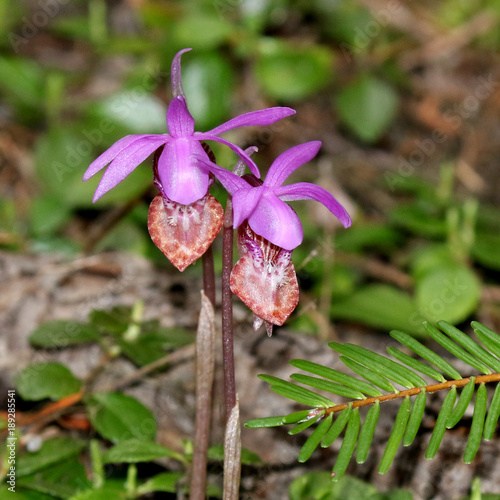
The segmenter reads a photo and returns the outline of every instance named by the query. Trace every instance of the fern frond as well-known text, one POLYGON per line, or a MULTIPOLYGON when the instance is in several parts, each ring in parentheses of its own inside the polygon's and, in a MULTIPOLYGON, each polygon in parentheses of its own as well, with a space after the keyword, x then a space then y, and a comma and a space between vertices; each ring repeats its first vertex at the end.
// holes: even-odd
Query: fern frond
POLYGON ((273 391, 311 408, 284 416, 255 419, 244 424, 251 428, 296 425, 288 433, 294 435, 311 427, 315 427, 303 446, 298 457, 300 462, 307 461, 317 447, 328 448, 344 432, 343 439, 332 474, 337 479, 343 475, 356 449, 356 461, 361 464, 367 459, 380 414, 380 403, 391 400, 399 400, 401 404, 379 465, 379 473, 385 473, 389 469, 401 444, 408 446, 412 444, 420 428, 426 407, 427 395, 439 391, 448 391, 438 415, 425 455, 429 460, 435 456, 446 431, 460 422, 475 394, 474 411, 463 460, 469 464, 477 453, 482 439, 488 440, 493 437, 500 415, 500 335, 477 322, 471 323, 479 343, 448 323, 441 321, 435 326, 426 323, 424 327, 431 337, 453 356, 479 372, 464 378, 455 367, 435 352, 404 332, 394 331, 390 335, 421 359, 413 357, 394 347, 388 347, 387 352, 394 360, 355 345, 333 342, 328 345, 341 355, 339 359, 358 376, 354 376, 306 360, 294 359, 289 364, 307 373, 293 373, 291 382, 267 375, 259 375, 261 379, 269 383, 273 391), (350 399, 350 401, 336 403, 310 388, 350 399), (486 384, 497 383, 489 408, 486 384), (365 406, 369 408, 361 425, 360 410, 365 406))

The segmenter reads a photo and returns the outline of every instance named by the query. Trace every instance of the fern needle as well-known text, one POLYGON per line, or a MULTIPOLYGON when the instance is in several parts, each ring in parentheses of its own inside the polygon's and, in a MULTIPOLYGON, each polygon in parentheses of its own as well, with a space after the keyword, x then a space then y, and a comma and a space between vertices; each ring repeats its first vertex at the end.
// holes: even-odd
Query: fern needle
POLYGON ((354 377, 336 370, 305 360, 299 359, 295 359, 288 362, 293 366, 300 369, 344 385, 372 397, 377 397, 383 394, 371 385, 354 377))
POLYGON ((464 388, 462 389, 459 400, 457 404, 453 410, 446 423, 446 428, 449 429, 453 428, 462 418, 471 400, 474 393, 475 387, 475 377, 471 377, 470 380, 464 388))
POLYGON ((341 354, 347 356, 399 384, 406 388, 411 388, 417 386, 425 385, 425 381, 409 369, 385 357, 359 346, 351 344, 341 344, 332 342, 327 345, 341 354))
POLYGON ((457 391, 456 386, 452 386, 445 398, 440 412, 439 413, 435 426, 432 433, 431 438, 426 450, 425 457, 427 459, 432 459, 436 454, 440 445, 446 429, 446 424, 451 413, 456 399, 457 391))
POLYGON ((411 399, 407 396, 403 401, 399 409, 394 425, 393 429, 389 438, 380 463, 378 470, 380 474, 386 473, 390 467, 393 461, 398 448, 405 432, 411 409, 411 399))
POLYGON ((303 411, 296 412, 289 414, 284 417, 283 418, 283 423, 286 424, 291 424, 301 422, 305 420, 308 420, 308 418, 311 412, 311 410, 301 410, 303 411))
MULTIPOLYGON (((394 347, 390 346, 387 348, 387 352, 400 362, 405 364, 414 370, 418 371, 428 376, 437 381, 442 382, 446 382, 446 380, 440 372, 416 359, 394 347)), ((420 385, 426 385, 424 381, 424 383, 420 385)))
POLYGON ((358 409, 354 409, 350 414, 346 431, 337 459, 332 472, 332 477, 334 481, 340 479, 344 474, 353 454, 359 434, 360 424, 360 417, 358 409))
POLYGON ((500 372, 500 360, 497 359, 467 335, 452 325, 444 321, 438 321, 439 328, 445 333, 473 355, 497 372, 500 372))
POLYGON ((304 444, 299 454, 298 459, 299 462, 302 463, 308 460, 314 451, 318 446, 325 435, 328 431, 331 425, 333 415, 331 414, 323 420, 315 429, 304 444))
POLYGON ((288 432, 289 435, 295 435, 310 427, 319 420, 320 416, 318 415, 300 423, 288 432))
POLYGON ((370 369, 355 361, 350 358, 344 356, 340 356, 340 360, 349 368, 359 375, 383 390, 390 392, 398 392, 390 382, 384 377, 370 369))
POLYGON ((456 357, 485 374, 491 374, 492 372, 488 366, 460 347, 452 340, 437 329, 428 323, 424 323, 424 328, 434 340, 456 357))
POLYGON ((466 447, 464 454, 464 462, 467 464, 471 463, 476 455, 482 438, 486 412, 487 402, 487 389, 484 383, 482 383, 477 390, 473 417, 471 425, 470 432, 466 447))
POLYGON ((500 382, 496 387, 490 406, 488 412, 485 423, 484 432, 484 440, 492 440, 498 421, 500 414, 500 382))
POLYGON ((490 352, 497 357, 500 357, 500 345, 495 338, 489 335, 482 329, 475 329, 474 331, 477 337, 490 352))
POLYGON ((390 332, 390 335, 396 340, 438 368, 444 373, 453 379, 461 379, 462 376, 453 366, 440 356, 406 333, 395 330, 390 332))
POLYGON ((356 461, 359 463, 363 463, 366 461, 380 413, 380 404, 377 400, 367 413, 367 414, 363 425, 360 432, 356 454, 356 461))
POLYGON ((414 400, 413 407, 410 415, 405 433, 403 440, 403 446, 409 446, 414 440, 417 434, 420 427, 425 410, 426 400, 427 394, 425 388, 422 388, 422 390, 414 400))
POLYGON ((326 391, 334 394, 352 399, 365 399, 366 397, 360 392, 348 387, 326 380, 302 374, 292 374, 290 378, 295 381, 315 388, 317 389, 326 391))
POLYGON ((328 432, 324 437, 321 443, 321 447, 325 448, 331 446, 332 444, 337 438, 340 435, 348 421, 349 416, 351 412, 352 405, 350 405, 340 412, 335 420, 335 421, 328 432))

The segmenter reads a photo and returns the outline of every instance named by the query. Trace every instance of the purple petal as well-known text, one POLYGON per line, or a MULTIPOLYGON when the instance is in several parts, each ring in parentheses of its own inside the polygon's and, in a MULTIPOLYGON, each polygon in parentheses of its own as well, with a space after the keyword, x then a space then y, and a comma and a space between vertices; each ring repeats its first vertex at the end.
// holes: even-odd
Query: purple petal
POLYGON ((205 152, 203 155, 195 154, 193 156, 200 168, 204 168, 213 173, 225 188, 231 195, 240 189, 245 189, 249 187, 249 184, 238 176, 231 172, 221 167, 210 161, 205 152))
POLYGON ((104 152, 95 160, 91 163, 83 177, 83 181, 87 181, 108 164, 124 150, 137 141, 142 140, 147 140, 152 138, 156 139, 159 135, 139 135, 129 135, 122 138, 116 142, 108 149, 104 152))
POLYGON ((312 141, 290 148, 279 156, 278 156, 269 169, 268 173, 264 182, 264 185, 271 187, 279 187, 292 172, 305 163, 315 157, 321 146, 321 141, 312 141))
POLYGON ((194 120, 188 110, 185 98, 182 96, 177 96, 169 104, 167 112, 167 124, 170 135, 175 138, 192 136, 194 132, 194 120))
POLYGON ((260 173, 258 168, 254 161, 250 157, 243 149, 236 145, 226 140, 208 133, 203 133, 195 132, 194 137, 198 140, 202 141, 211 140, 225 144, 243 159, 250 170, 256 177, 260 178, 260 173))
POLYGON ((274 244, 286 250, 292 250, 302 243, 303 235, 302 226, 298 217, 291 207, 268 191, 260 200, 254 211, 248 219, 248 223, 254 232, 262 236, 274 244))
POLYGON ((93 200, 95 202, 103 195, 122 181, 155 150, 166 142, 167 138, 164 136, 158 136, 156 140, 148 139, 141 139, 124 150, 111 162, 103 176, 95 192, 93 200))
POLYGON ((266 126, 296 113, 296 111, 287 107, 274 107, 272 108, 268 108, 243 114, 236 117, 207 132, 207 134, 218 135, 238 127, 247 126, 266 126))
POLYGON ((291 201, 308 199, 315 200, 321 203, 336 216, 346 229, 352 222, 350 217, 342 205, 327 191, 323 188, 317 185, 305 182, 301 182, 273 189, 274 194, 284 201, 291 201))
POLYGON ((209 176, 207 171, 199 166, 199 162, 196 158, 206 156, 206 154, 199 142, 188 138, 179 138, 170 141, 166 144, 158 162, 158 175, 164 194, 171 200, 183 205, 189 205, 204 197, 208 190, 209 176))
POLYGON ((262 187, 249 187, 247 188, 240 189, 233 194, 233 226, 236 228, 242 224, 245 220, 249 218, 257 206, 264 192, 262 187))
POLYGON ((191 48, 187 48, 180 51, 174 56, 171 67, 171 88, 174 98, 178 96, 183 96, 185 97, 182 85, 181 66, 181 57, 183 53, 193 50, 191 48))

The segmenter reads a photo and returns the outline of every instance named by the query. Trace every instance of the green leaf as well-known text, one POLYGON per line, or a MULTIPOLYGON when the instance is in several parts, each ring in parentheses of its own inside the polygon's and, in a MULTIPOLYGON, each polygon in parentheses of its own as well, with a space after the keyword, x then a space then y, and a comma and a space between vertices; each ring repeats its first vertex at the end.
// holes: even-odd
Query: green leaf
POLYGON ((32 332, 29 338, 31 345, 38 347, 61 347, 99 340, 100 336, 99 331, 93 326, 89 324, 68 320, 55 320, 43 324, 32 332))
POLYGON ((276 416, 274 417, 268 417, 253 419, 248 421, 243 425, 247 428, 260 428, 273 427, 280 426, 284 424, 284 416, 276 416))
POLYGON ((412 351, 434 365, 451 378, 456 380, 462 378, 462 375, 449 363, 433 351, 422 344, 411 336, 403 332, 395 330, 390 332, 390 335, 396 340, 407 347, 412 351))
POLYGON ((119 339, 118 344, 125 355, 140 367, 151 363, 166 355, 167 350, 184 346, 194 341, 194 336, 181 328, 163 329, 158 328, 156 331, 146 332, 141 332, 136 339, 130 342, 124 339, 119 339))
POLYGON ((330 415, 320 422, 320 423, 306 441, 302 447, 299 454, 298 461, 302 463, 308 460, 330 428, 332 421, 333 417, 331 413, 330 415))
POLYGON ((500 372, 500 361, 493 356, 481 346, 475 342, 468 336, 453 326, 444 321, 438 321, 437 326, 452 339, 484 363, 497 372, 500 372))
POLYGON ((76 494, 68 500, 111 500, 109 499, 118 500, 127 500, 129 497, 128 493, 125 491, 124 486, 122 482, 116 483, 109 480, 100 488, 95 489, 91 488, 76 494))
POLYGON ((495 356, 500 357, 500 335, 486 327, 480 323, 473 321, 471 324, 476 334, 480 340, 495 356))
POLYGON ((234 82, 234 78, 232 66, 227 59, 217 52, 208 52, 197 54, 193 52, 183 56, 182 72, 183 76, 183 87, 186 94, 190 112, 195 119, 197 130, 206 130, 218 125, 228 117, 231 111, 230 105, 234 82))
POLYGON ((445 398, 437 419, 428 445, 426 450, 425 457, 428 459, 432 459, 437 453, 446 429, 446 424, 451 414, 456 399, 457 391, 455 384, 449 391, 445 398))
POLYGON ((387 442, 385 450, 379 465, 378 472, 382 474, 386 473, 390 467, 406 430, 411 410, 411 400, 407 395, 401 405, 398 411, 392 431, 387 442))
POLYGON ((348 343, 342 344, 334 342, 328 344, 330 348, 334 349, 341 354, 345 355, 382 375, 407 388, 423 386, 427 383, 419 376, 407 368, 387 358, 362 347, 348 343))
POLYGON ((399 329, 417 335, 422 335, 423 331, 420 320, 416 321, 420 316, 412 298, 406 293, 394 287, 383 285, 369 285, 362 288, 346 299, 333 303, 331 311, 334 318, 359 322, 383 330, 399 329))
POLYGON ((70 221, 72 213, 68 207, 61 206, 59 201, 50 196, 42 196, 36 198, 31 201, 30 212, 30 218, 31 230, 37 237, 50 236, 57 232, 64 224, 70 221))
POLYGON ((336 405, 331 400, 302 387, 296 385, 290 382, 284 381, 275 377, 267 375, 259 375, 259 378, 271 384, 270 389, 281 395, 312 407, 327 407, 336 405))
POLYGON ((500 270, 500 262, 498 258, 498 250, 500 247, 500 236, 496 234, 482 234, 477 236, 471 250, 472 255, 477 262, 493 270, 500 270))
POLYGON ((295 374, 290 375, 290 378, 296 381, 305 385, 308 385, 317 389, 322 390, 341 396, 353 399, 365 399, 365 396, 360 392, 344 386, 319 378, 301 374, 295 374))
POLYGON ((372 222, 365 225, 358 224, 347 231, 340 232, 335 237, 335 247, 345 252, 360 252, 367 249, 373 248, 385 250, 392 249, 401 241, 402 237, 400 232, 385 225, 377 225, 372 222))
POLYGON ((284 417, 283 422, 286 424, 301 422, 302 421, 310 416, 311 410, 304 410, 296 412, 295 412, 288 415, 284 417))
POLYGON ((475 273, 465 266, 449 263, 448 265, 434 268, 417 280, 415 287, 415 296, 417 305, 422 315, 430 321, 444 320, 450 323, 457 323, 466 319, 477 307, 481 293, 479 281, 475 273))
POLYGON ((425 322, 424 328, 434 340, 451 353, 457 358, 458 358, 485 374, 490 374, 491 372, 490 368, 482 362, 461 348, 448 337, 431 325, 425 322))
POLYGON ((50 495, 54 498, 68 498, 80 491, 91 487, 91 484, 86 475, 84 466, 78 461, 76 457, 72 457, 67 460, 56 464, 38 471, 36 473, 19 477, 16 482, 17 487, 27 488, 41 493, 50 495))
POLYGON ((470 381, 464 386, 461 392, 458 403, 456 405, 446 423, 446 428, 449 429, 453 428, 462 418, 471 400, 474 393, 475 387, 475 377, 471 377, 470 381))
POLYGON ((349 417, 347 427, 343 441, 337 457, 337 459, 332 472, 332 479, 335 481, 342 477, 345 472, 353 454, 359 434, 360 424, 360 418, 358 409, 356 408, 350 413, 349 417))
POLYGON ((380 404, 378 399, 369 410, 367 414, 359 436, 356 457, 357 463, 364 463, 368 456, 375 430, 380 414, 380 404))
POLYGON ((344 385, 369 396, 375 397, 383 395, 380 391, 369 384, 356 378, 333 369, 305 360, 295 359, 288 362, 292 365, 292 366, 344 385))
POLYGON ((258 57, 255 64, 255 77, 265 93, 272 98, 290 101, 302 99, 316 92, 332 80, 333 54, 328 48, 317 45, 310 45, 295 43, 281 42, 276 39, 269 39, 260 44, 258 57))
POLYGON ((152 441, 146 441, 139 439, 134 438, 121 441, 105 453, 103 457, 103 462, 108 463, 135 463, 152 461, 165 457, 174 458, 183 462, 185 461, 184 457, 180 454, 161 445, 152 441))
POLYGON ((471 463, 475 457, 479 448, 483 432, 484 425, 487 406, 487 389, 485 384, 481 383, 477 391, 472 422, 471 424, 469 436, 464 454, 464 462, 467 464, 471 463))
POLYGON ((373 143, 380 139, 391 125, 397 113, 399 102, 398 96, 392 87, 380 80, 370 75, 362 75, 339 92, 336 102, 340 118, 353 134, 365 142, 373 143))
POLYGON ((80 390, 81 383, 71 372, 67 367, 59 363, 53 362, 42 363, 30 365, 17 374, 16 379, 17 390, 22 398, 26 400, 36 401, 48 398, 53 400, 57 400, 76 393, 80 390))
POLYGON ((164 472, 166 473, 161 473, 154 476, 146 482, 141 485, 137 488, 137 492, 141 495, 143 495, 157 491, 173 493, 176 493, 177 491, 176 483, 185 475, 179 472, 164 472))
MULTIPOLYGON (((187 16, 180 16, 173 28, 172 35, 176 41, 176 45, 182 47, 189 47, 206 51, 215 48, 229 39, 235 28, 235 25, 225 19, 205 11, 194 12, 187 16)), ((191 55, 183 56, 183 63, 188 61, 191 55)))
POLYGON ((484 427, 484 440, 490 440, 493 438, 498 422, 500 414, 500 383, 498 383, 495 389, 495 391, 489 408, 484 427))
POLYGON ((41 448, 35 452, 27 452, 19 455, 16 466, 16 476, 21 477, 32 474, 55 464, 68 460, 72 457, 77 456, 85 447, 85 442, 77 439, 65 437, 54 437, 43 442, 41 448))
POLYGON ((94 393, 87 403, 89 417, 93 425, 96 429, 103 437, 116 443, 134 438, 141 440, 154 440, 156 433, 156 423, 152 414, 149 410, 133 397, 118 393, 106 392, 108 393, 94 393))
POLYGON ((447 230, 446 222, 441 212, 437 210, 435 204, 425 203, 411 203, 409 204, 399 204, 392 209, 389 213, 390 221, 397 226, 419 236, 430 238, 445 238, 447 230))
POLYGON ((98 328, 103 330, 107 333, 114 334, 123 334, 127 329, 129 324, 132 320, 131 316, 132 312, 132 308, 128 306, 116 306, 109 310, 92 310, 89 315, 89 319, 90 323, 98 328))
POLYGON ((5 100, 16 108, 20 119, 29 123, 40 120, 42 116, 45 89, 44 80, 44 73, 39 65, 30 59, 24 59, 20 57, 8 57, 2 56, 0 59, 0 73, 2 77, 0 80, 0 89, 5 100))
POLYGON ((414 370, 424 374, 432 378, 437 381, 442 382, 446 381, 442 374, 431 367, 412 357, 392 346, 386 348, 387 352, 399 361, 405 364, 414 370))
POLYGON ((349 368, 376 386, 388 392, 398 392, 394 387, 387 379, 371 369, 366 367, 355 361, 350 358, 344 356, 340 356, 340 360, 349 368))
POLYGON ((338 413, 333 424, 328 432, 324 437, 321 443, 321 447, 325 448, 331 446, 343 430, 347 423, 352 409, 352 403, 345 408, 345 409, 338 413))
POLYGON ((427 393, 424 387, 421 391, 415 399, 404 436, 403 441, 403 446, 409 446, 414 440, 420 428, 425 409, 427 393))
POLYGON ((320 419, 320 415, 315 415, 317 416, 310 415, 306 420, 302 421, 296 426, 292 429, 288 431, 289 436, 290 435, 295 435, 301 432, 310 427, 314 424, 320 419))

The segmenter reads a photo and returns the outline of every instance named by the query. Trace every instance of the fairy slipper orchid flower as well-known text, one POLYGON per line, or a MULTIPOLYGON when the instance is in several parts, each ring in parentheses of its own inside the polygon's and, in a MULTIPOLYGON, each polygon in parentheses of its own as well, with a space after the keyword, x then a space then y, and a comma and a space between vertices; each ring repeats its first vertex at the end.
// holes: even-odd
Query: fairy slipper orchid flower
POLYGON ((108 166, 94 194, 94 202, 122 181, 154 151, 163 146, 157 165, 157 183, 161 188, 163 196, 169 200, 184 205, 189 205, 203 198, 207 193, 209 185, 209 175, 206 169, 201 168, 195 156, 208 157, 202 146, 201 141, 215 141, 227 145, 241 157, 256 176, 259 176, 258 168, 242 148, 218 136, 228 131, 244 126, 262 126, 271 124, 296 112, 292 108, 276 107, 242 114, 207 132, 196 132, 194 121, 187 107, 186 99, 183 93, 181 75, 181 54, 192 49, 182 49, 173 59, 171 71, 171 85, 174 96, 168 107, 166 117, 168 133, 160 134, 129 135, 119 140, 93 162, 84 174, 83 181, 88 180, 98 172, 108 166))
POLYGON ((282 325, 294 310, 299 300, 299 292, 297 280, 291 257, 292 250, 302 242, 303 236, 302 226, 297 215, 285 201, 309 199, 318 201, 328 208, 346 228, 351 225, 351 219, 340 203, 326 190, 314 184, 303 182, 282 186, 283 182, 300 166, 309 161, 317 154, 321 145, 320 141, 312 141, 292 148, 283 153, 273 162, 264 181, 248 176, 241 178, 219 167, 215 163, 199 158, 209 171, 213 172, 232 196, 234 226, 238 228, 238 245, 240 257, 231 274, 231 289, 255 314, 254 328, 258 328, 264 320, 269 335, 272 331, 272 325, 282 325))
POLYGON ((173 60, 171 70, 171 87, 174 98, 169 104, 166 117, 168 133, 162 134, 129 135, 119 140, 93 162, 83 176, 84 182, 107 166, 94 195, 94 202, 122 181, 154 151, 154 182, 161 193, 151 203, 148 220, 148 228, 153 242, 176 267, 182 271, 206 251, 221 228, 223 212, 221 206, 208 192, 211 181, 207 169, 201 167, 197 156, 209 160, 209 149, 204 141, 216 141, 226 145, 238 154, 256 176, 260 175, 257 167, 248 154, 238 146, 218 136, 235 128, 245 126, 268 125, 296 112, 291 108, 277 107, 250 112, 236 117, 205 133, 195 131, 194 120, 188 109, 182 85, 181 72, 181 55, 192 49, 185 49, 178 52, 173 60))

